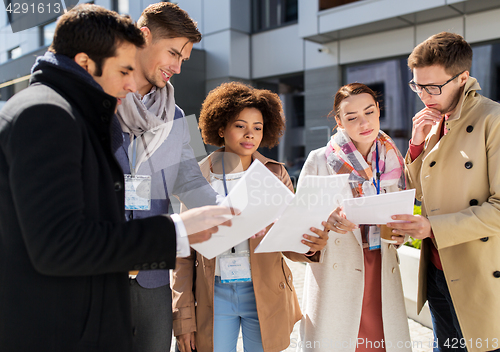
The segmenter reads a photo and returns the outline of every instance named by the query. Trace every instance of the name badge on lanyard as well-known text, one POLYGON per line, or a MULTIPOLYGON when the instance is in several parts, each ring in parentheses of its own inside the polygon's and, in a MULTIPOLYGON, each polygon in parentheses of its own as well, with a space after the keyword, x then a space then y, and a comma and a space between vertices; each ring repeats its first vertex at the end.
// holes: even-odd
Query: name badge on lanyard
POLYGON ((369 249, 371 250, 380 249, 381 247, 381 242, 380 227, 376 226, 369 226, 368 237, 367 241, 368 239, 369 249))
POLYGON ((137 138, 134 137, 132 148, 132 158, 130 168, 132 174, 124 174, 125 184, 125 210, 143 210, 147 211, 151 209, 151 176, 147 175, 135 175, 137 148, 137 138))
POLYGON ((221 283, 243 282, 247 282, 251 281, 251 273, 249 253, 247 250, 246 253, 240 253, 230 254, 223 256, 219 257, 219 262, 221 274, 221 283))
POLYGON ((125 182, 125 210, 151 210, 151 176, 147 175, 137 175, 133 176, 129 174, 124 174, 125 182))

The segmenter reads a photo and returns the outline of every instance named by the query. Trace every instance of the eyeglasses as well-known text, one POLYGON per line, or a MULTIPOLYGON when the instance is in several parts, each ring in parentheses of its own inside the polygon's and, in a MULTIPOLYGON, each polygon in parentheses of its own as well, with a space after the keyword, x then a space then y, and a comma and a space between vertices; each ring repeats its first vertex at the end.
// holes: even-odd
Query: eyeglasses
POLYGON ((442 94, 442 87, 443 87, 447 84, 452 81, 460 75, 466 71, 463 71, 453 77, 443 84, 441 85, 421 85, 414 82, 413 80, 408 83, 410 87, 415 93, 419 94, 424 90, 430 95, 438 95, 442 94))

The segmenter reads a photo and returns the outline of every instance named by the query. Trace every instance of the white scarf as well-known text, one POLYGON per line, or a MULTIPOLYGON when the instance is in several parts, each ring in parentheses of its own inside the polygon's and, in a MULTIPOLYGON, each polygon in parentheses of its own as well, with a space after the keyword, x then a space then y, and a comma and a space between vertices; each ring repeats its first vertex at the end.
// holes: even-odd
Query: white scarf
POLYGON ((141 137, 136 144, 137 148, 137 153, 135 169, 130 171, 135 174, 143 161, 144 163, 162 144, 168 136, 172 128, 175 112, 174 88, 169 81, 166 86, 153 92, 153 96, 144 104, 139 93, 130 93, 122 100, 122 104, 118 106, 117 115, 123 131, 130 134, 131 142, 129 148, 129 159, 133 152, 133 145, 132 141, 134 137, 141 137))

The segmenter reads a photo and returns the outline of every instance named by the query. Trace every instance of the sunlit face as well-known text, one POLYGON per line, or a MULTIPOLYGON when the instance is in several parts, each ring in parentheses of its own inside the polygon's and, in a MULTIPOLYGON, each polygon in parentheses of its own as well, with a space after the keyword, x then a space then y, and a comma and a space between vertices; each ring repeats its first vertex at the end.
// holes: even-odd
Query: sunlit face
POLYGON ((124 99, 129 92, 134 92, 137 90, 133 72, 135 66, 136 46, 128 42, 122 42, 117 48, 115 57, 106 58, 103 62, 102 71, 102 76, 95 76, 95 63, 90 69, 89 73, 93 76, 94 80, 101 86, 106 93, 118 99, 118 105, 121 104, 121 99, 124 99))
POLYGON ((225 128, 219 131, 220 136, 224 138, 225 151, 239 155, 240 157, 249 157, 258 149, 263 137, 263 117, 260 111, 255 108, 244 108, 235 119, 229 122, 225 128))
POLYGON ((153 86, 163 88, 174 74, 180 74, 182 63, 189 59, 194 44, 184 37, 169 38, 154 40, 153 35, 146 26, 141 29, 145 37, 146 43, 144 48, 139 49, 137 57, 138 67, 137 77, 139 93, 143 95, 149 92, 153 86))
MULTIPOLYGON (((441 88, 442 93, 439 95, 430 95, 423 89, 421 93, 418 94, 422 102, 429 108, 438 110, 442 114, 450 114, 455 108, 460 99, 460 95, 461 89, 465 84, 468 78, 468 73, 466 70, 465 72, 441 88)), ((413 81, 418 84, 423 85, 441 85, 448 81, 453 76, 445 72, 444 66, 436 65, 422 67, 413 69, 413 81)))
POLYGON ((368 152, 377 136, 380 128, 380 121, 379 123, 380 112, 378 104, 370 94, 366 93, 355 95, 343 99, 340 105, 339 113, 336 119, 338 126, 344 129, 351 139, 358 150, 364 154, 363 151, 368 152))

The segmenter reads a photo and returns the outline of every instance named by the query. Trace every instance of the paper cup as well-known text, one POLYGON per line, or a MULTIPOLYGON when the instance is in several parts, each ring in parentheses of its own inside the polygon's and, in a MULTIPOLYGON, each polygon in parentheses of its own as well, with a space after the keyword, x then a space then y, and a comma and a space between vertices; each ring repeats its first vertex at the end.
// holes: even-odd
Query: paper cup
POLYGON ((381 225, 380 228, 381 240, 387 243, 397 243, 397 241, 392 239, 392 236, 396 236, 397 235, 392 232, 392 228, 390 228, 385 225, 381 225))

